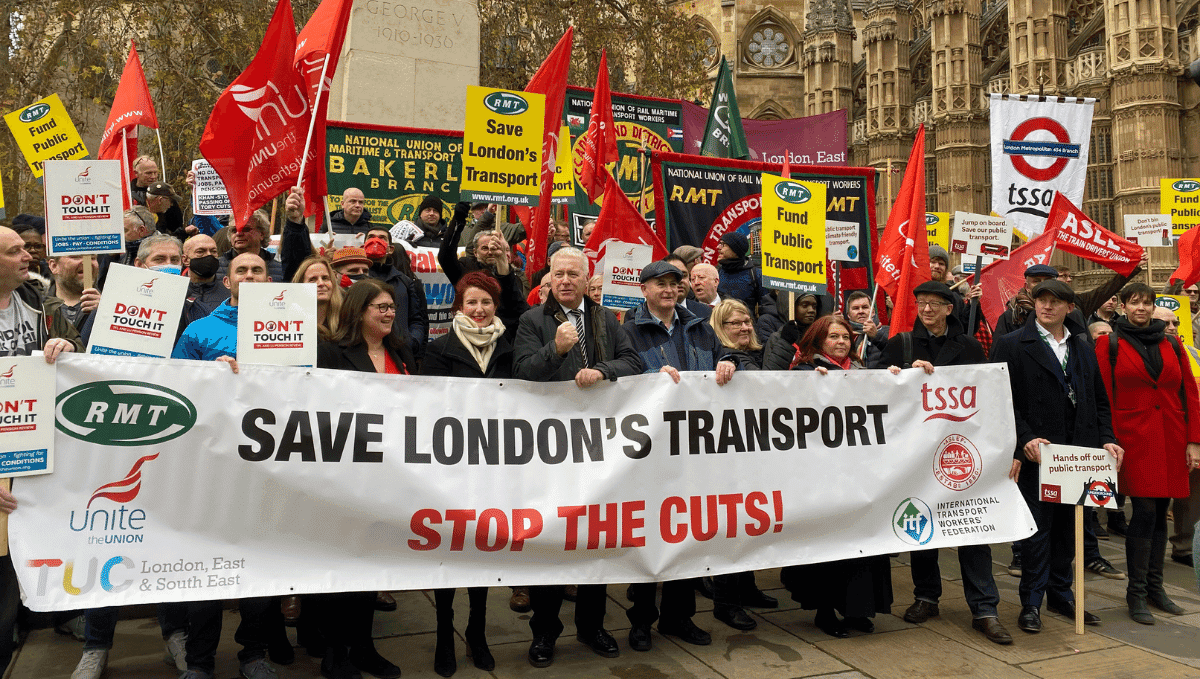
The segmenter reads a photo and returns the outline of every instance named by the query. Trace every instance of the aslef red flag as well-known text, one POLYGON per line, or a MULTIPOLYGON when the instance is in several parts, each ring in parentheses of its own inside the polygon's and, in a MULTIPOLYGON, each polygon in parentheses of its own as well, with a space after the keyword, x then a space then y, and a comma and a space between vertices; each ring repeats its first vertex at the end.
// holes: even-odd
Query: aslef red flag
POLYGON ((1193 227, 1177 240, 1179 265, 1170 277, 1170 283, 1181 282, 1185 288, 1200 280, 1200 227, 1193 227))
POLYGON ((982 311, 990 327, 994 328, 1001 315, 1006 311, 1008 301, 1025 285, 1024 271, 1031 266, 1038 264, 1048 264, 1055 249, 1057 234, 1054 228, 1048 227, 1040 234, 1011 252, 1009 259, 996 261, 985 267, 979 275, 983 293, 980 299, 982 311))
POLYGON ((328 193, 324 159, 329 89, 338 65, 352 7, 353 0, 323 0, 298 35, 294 61, 294 67, 306 81, 309 106, 313 113, 311 144, 316 147, 317 155, 321 162, 313 163, 306 166, 302 183, 305 193, 306 215, 322 213, 321 199, 328 193))
POLYGON ((1139 264, 1144 251, 1143 247, 1112 232, 1088 217, 1060 192, 1056 192, 1047 221, 1046 230, 1057 229, 1056 246, 1063 251, 1103 265, 1124 276, 1129 276, 1139 264))
POLYGON ((526 230, 527 235, 526 250, 527 255, 526 275, 530 277, 545 266, 545 257, 548 237, 553 215, 551 201, 558 145, 565 142, 559 139, 562 111, 566 89, 573 35, 573 27, 568 27, 565 33, 531 79, 524 91, 545 94, 545 113, 543 125, 542 163, 539 202, 532 212, 532 216, 526 230))
POLYGON ((925 133, 923 123, 918 129, 908 161, 900 190, 889 216, 881 241, 875 275, 877 284, 892 298, 894 304, 890 326, 890 336, 911 330, 917 317, 913 289, 922 283, 931 280, 929 268, 929 252, 925 222, 925 133))
POLYGON ((576 171, 580 184, 586 192, 590 203, 594 203, 597 197, 605 192, 606 182, 604 169, 607 163, 615 162, 619 159, 611 101, 611 96, 607 66, 606 50, 602 50, 597 79, 590 113, 588 129, 579 142, 580 152, 576 167, 576 171))
MULTIPOLYGON (((297 183, 310 114, 304 80, 293 66, 296 36, 290 0, 279 0, 261 48, 247 68, 230 84, 217 100, 200 141, 199 151, 212 165, 224 183, 231 202, 235 224, 240 227, 246 224, 253 211, 297 183)), ((315 148, 310 150, 308 163, 319 162, 315 148)))
POLYGON ((599 168, 605 181, 605 198, 592 233, 584 248, 592 269, 607 247, 617 247, 621 244, 639 244, 652 246, 652 260, 658 260, 667 256, 670 252, 654 230, 628 198, 623 193, 607 168, 599 168))

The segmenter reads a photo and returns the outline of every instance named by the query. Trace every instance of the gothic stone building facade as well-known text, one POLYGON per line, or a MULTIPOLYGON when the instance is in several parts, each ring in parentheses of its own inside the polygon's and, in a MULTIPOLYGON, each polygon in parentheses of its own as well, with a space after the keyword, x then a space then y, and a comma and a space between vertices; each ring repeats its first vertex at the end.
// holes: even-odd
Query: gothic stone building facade
MULTIPOLYGON (((927 210, 990 212, 988 93, 1009 93, 1094 97, 1096 101, 1083 210, 1110 229, 1122 234, 1122 215, 1159 212, 1159 178, 1200 176, 1200 88, 1185 75, 1186 64, 1198 57, 1198 0, 736 0, 697 0, 681 4, 705 35, 710 68, 724 55, 733 67, 741 112, 748 118, 776 119, 800 117, 841 109, 849 110, 851 164, 879 169, 877 216, 882 227, 899 186, 917 125, 926 124, 927 210), (888 196, 885 171, 892 167, 892 195, 888 196)), ((1109 270, 1060 252, 1055 258, 1076 271, 1080 290, 1093 286, 1109 270)), ((1177 262, 1172 248, 1152 248, 1152 285, 1162 287, 1177 262)))

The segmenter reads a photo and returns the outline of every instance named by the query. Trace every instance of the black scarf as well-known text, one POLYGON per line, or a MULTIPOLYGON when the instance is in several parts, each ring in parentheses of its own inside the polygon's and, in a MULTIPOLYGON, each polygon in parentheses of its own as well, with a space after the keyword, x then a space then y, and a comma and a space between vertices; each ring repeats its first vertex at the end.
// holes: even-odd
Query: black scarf
POLYGON ((1152 318, 1147 326, 1137 326, 1131 323, 1126 316, 1114 320, 1113 327, 1119 338, 1127 340, 1142 358, 1145 366, 1152 379, 1157 380, 1162 370, 1163 365, 1161 352, 1158 347, 1159 343, 1163 341, 1165 336, 1165 321, 1152 318))

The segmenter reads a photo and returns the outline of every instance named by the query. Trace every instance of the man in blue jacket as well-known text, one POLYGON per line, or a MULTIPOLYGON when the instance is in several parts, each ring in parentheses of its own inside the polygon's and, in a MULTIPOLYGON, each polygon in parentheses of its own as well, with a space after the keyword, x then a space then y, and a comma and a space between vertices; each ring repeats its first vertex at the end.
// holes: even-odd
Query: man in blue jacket
POLYGON ((217 307, 211 314, 192 323, 186 329, 173 350, 171 358, 209 361, 218 360, 230 362, 236 359, 237 351, 238 292, 241 282, 269 282, 266 262, 257 254, 247 253, 236 256, 230 263, 229 270, 223 281, 230 292, 230 298, 217 307))
MULTIPOLYGON (((680 371, 715 371, 716 383, 723 386, 731 379, 736 365, 708 323, 677 302, 682 272, 670 263, 656 260, 643 268, 640 279, 645 302, 631 311, 632 320, 623 327, 644 365, 646 373, 665 372, 677 383, 680 379, 680 371)), ((656 583, 637 583, 631 586, 633 605, 626 613, 631 623, 629 645, 635 651, 649 651, 652 645, 650 626, 657 618, 659 633, 672 635, 689 644, 706 645, 711 643, 710 634, 695 625, 691 618, 696 613, 694 584, 690 579, 663 582, 661 615, 655 604, 656 583)), ((716 617, 738 629, 751 629, 757 625, 737 606, 725 606, 719 600, 716 617)))

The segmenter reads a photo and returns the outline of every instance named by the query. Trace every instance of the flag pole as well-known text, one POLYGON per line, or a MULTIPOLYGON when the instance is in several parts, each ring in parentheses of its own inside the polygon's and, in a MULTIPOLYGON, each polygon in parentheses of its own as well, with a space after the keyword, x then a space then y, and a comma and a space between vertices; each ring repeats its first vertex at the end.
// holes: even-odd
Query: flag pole
MULTIPOLYGON (((128 157, 128 152, 126 128, 122 128, 121 132, 122 136, 121 146, 123 167, 122 172, 122 179, 131 209, 135 204, 132 194, 132 182, 129 176, 130 165, 128 157)), ((86 269, 84 273, 90 273, 90 269, 86 269)))
POLYGON ((154 128, 156 135, 160 157, 160 172, 164 177, 166 173, 165 159, 161 140, 161 136, 158 128, 154 128))
POLYGON ((329 59, 329 54, 327 53, 324 58, 320 76, 318 90, 310 114, 310 120, 297 181, 298 186, 302 184, 309 150, 315 125, 316 113, 322 93, 325 89, 325 77, 329 59))

